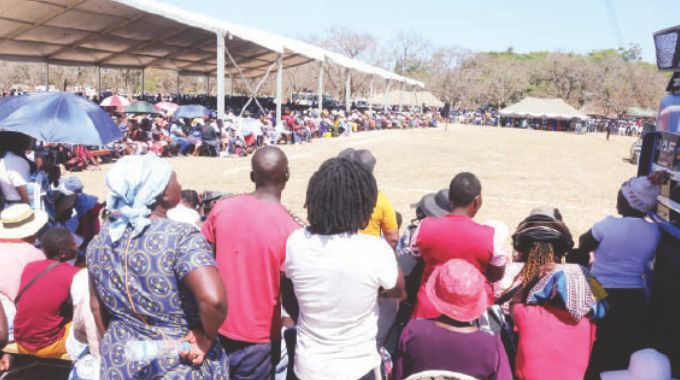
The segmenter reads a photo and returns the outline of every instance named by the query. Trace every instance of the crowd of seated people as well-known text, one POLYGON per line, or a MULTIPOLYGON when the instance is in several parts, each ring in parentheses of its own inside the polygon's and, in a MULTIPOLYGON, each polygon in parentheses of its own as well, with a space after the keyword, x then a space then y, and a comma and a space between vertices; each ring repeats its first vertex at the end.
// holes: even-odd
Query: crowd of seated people
POLYGON ((475 221, 482 205, 482 183, 473 173, 458 173, 447 189, 425 196, 416 206, 416 217, 400 237, 400 222, 387 193, 378 188, 374 172, 377 161, 370 151, 347 149, 322 164, 309 180, 306 196, 306 222, 281 204, 281 196, 291 176, 286 155, 274 143, 302 143, 316 138, 381 128, 418 127, 419 119, 407 115, 353 114, 285 111, 285 129, 270 128, 270 115, 229 116, 224 120, 119 119, 128 136, 119 146, 128 153, 114 164, 105 179, 110 192, 106 205, 84 192, 82 183, 75 177, 53 177, 49 155, 26 155, 31 141, 13 134, 0 137, 0 183, 4 200, 0 216, 0 266, 12 269, 0 278, 0 346, 11 343, 0 360, 0 372, 13 368, 15 356, 70 359, 78 379, 97 373, 103 378, 151 377, 237 379, 404 379, 433 371, 450 378, 543 380, 624 378, 629 362, 641 362, 669 375, 651 380, 670 380, 670 364, 664 355, 648 348, 643 328, 646 324, 646 277, 660 238, 659 228, 645 216, 654 209, 665 175, 658 173, 625 181, 615 199, 619 215, 603 218, 575 242, 567 223, 568 217, 554 207, 536 207, 511 232, 503 223, 475 221), (157 156, 185 154, 244 155, 251 150, 253 193, 232 196, 183 190, 169 162, 157 156), (136 362, 122 351, 126 342, 138 340, 187 342, 174 358, 136 362), (34 180, 45 180, 45 194, 28 190, 34 180))
MULTIPOLYGON (((193 155, 194 156, 216 156, 225 157, 244 156, 265 145, 306 143, 318 138, 327 138, 350 135, 357 132, 385 129, 400 129, 438 126, 439 119, 432 113, 420 114, 411 113, 354 111, 348 114, 342 111, 324 111, 320 114, 315 110, 297 111, 284 109, 281 125, 276 125, 274 113, 251 113, 247 111, 240 117, 230 111, 223 120, 213 117, 186 119, 174 119, 170 116, 153 117, 116 115, 115 120, 125 137, 122 141, 110 145, 111 151, 119 155, 143 154, 150 153, 165 157, 193 155)), ((74 150, 80 159, 77 163, 88 162, 89 157, 74 150)))

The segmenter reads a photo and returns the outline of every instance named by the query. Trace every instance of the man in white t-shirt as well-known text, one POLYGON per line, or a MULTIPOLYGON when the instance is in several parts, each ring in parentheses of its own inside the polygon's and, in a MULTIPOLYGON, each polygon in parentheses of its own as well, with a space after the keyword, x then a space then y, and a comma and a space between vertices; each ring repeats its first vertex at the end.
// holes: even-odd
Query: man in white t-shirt
MULTIPOLYGON (((299 307, 298 331, 294 370, 297 377, 303 380, 323 379, 362 380, 374 379, 381 362, 376 343, 378 311, 378 297, 404 297, 404 279, 398 268, 394 252, 386 242, 378 237, 358 234, 358 230, 366 226, 376 203, 377 189, 374 177, 369 171, 348 159, 334 158, 325 162, 310 180, 306 200, 310 227, 293 232, 288 240, 285 265, 286 275, 292 282, 299 307)), ((296 307, 285 305, 289 311, 296 307)))
MULTIPOLYGON (((29 199, 27 186, 30 176, 30 165, 28 160, 18 153, 29 147, 22 143, 12 147, 4 152, 0 152, 0 188, 6 204, 17 203, 21 202, 28 203, 29 199)), ((11 133, 14 135, 17 133, 7 132, 0 133, 0 139, 7 141, 6 139, 14 138, 6 135, 11 133)), ((15 145, 12 141, 9 145, 15 145)), ((27 144, 31 142, 29 139, 27 144)))

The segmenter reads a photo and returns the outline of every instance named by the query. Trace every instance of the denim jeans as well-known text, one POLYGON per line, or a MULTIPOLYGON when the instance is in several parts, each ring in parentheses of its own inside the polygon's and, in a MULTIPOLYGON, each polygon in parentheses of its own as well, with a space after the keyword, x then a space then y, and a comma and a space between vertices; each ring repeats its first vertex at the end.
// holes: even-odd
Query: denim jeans
POLYGON ((191 145, 185 138, 179 137, 175 138, 174 142, 179 148, 178 153, 182 155, 186 155, 191 147, 191 145))
POLYGON ((269 343, 253 343, 233 340, 225 337, 219 336, 220 342, 227 354, 229 359, 229 372, 231 380, 274 380, 275 368, 280 358, 281 342, 277 341, 269 343))

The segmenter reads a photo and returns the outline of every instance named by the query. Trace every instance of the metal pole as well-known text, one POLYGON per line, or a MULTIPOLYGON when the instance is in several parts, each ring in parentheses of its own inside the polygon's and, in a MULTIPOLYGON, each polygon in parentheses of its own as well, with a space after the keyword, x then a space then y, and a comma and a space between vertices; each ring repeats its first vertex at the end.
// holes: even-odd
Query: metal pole
POLYGON ((374 76, 372 75, 370 76, 369 85, 369 89, 368 106, 368 110, 371 111, 372 111, 372 103, 371 101, 373 94, 374 76))
POLYGON ((320 118, 323 111, 323 102, 324 80, 324 62, 320 61, 320 66, 318 82, 318 112, 320 118))
POLYGON ((206 96, 208 96, 210 92, 210 88, 209 77, 207 74, 204 79, 205 81, 205 90, 206 96))
POLYGON ((217 62, 216 85, 217 109, 219 119, 225 117, 225 44, 225 37, 221 33, 217 33, 217 62))
POLYGON ((101 99, 102 93, 101 82, 102 84, 101 75, 101 66, 97 66, 98 87, 97 86, 98 93, 97 97, 100 101, 101 99))
POLYGON ((176 73, 176 87, 177 101, 179 105, 180 97, 180 74, 178 70, 176 73))
MULTIPOLYGON (((385 95, 383 100, 384 104, 383 103, 384 112, 387 112, 389 99, 388 100, 390 87, 390 82, 387 78, 386 82, 385 91, 385 95)), ((389 106, 390 106, 391 109, 391 103, 389 106)))
POLYGON ((349 69, 347 69, 346 72, 345 94, 345 105, 347 116, 349 116, 349 112, 351 111, 351 74, 349 69))
POLYGON ((144 100, 145 86, 145 68, 142 68, 141 71, 141 89, 140 100, 144 100))
POLYGON ((400 82, 399 89, 399 99, 398 112, 402 113, 402 105, 403 101, 402 100, 403 88, 403 84, 404 83, 400 82))
POLYGON ((414 108, 420 108, 420 112, 422 113, 423 111, 421 105, 417 100, 417 94, 415 86, 413 86, 412 89, 414 102, 415 106, 414 108))
POLYGON ((48 92, 49 90, 49 62, 46 62, 45 79, 45 91, 48 92))
POLYGON ((277 127, 282 126, 282 101, 283 93, 282 95, 283 89, 283 54, 280 54, 278 60, 277 66, 276 89, 276 123, 277 127))

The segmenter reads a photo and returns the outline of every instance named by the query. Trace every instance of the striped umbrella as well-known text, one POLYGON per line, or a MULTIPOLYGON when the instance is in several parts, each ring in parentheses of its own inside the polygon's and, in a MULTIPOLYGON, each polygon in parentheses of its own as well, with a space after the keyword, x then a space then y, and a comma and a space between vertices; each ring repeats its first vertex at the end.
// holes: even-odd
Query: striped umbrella
POLYGON ((155 107, 161 110, 166 114, 170 114, 174 113, 179 106, 179 105, 176 104, 172 102, 160 102, 155 104, 155 107))
POLYGON ((157 108, 151 104, 145 101, 136 101, 136 102, 125 108, 125 113, 138 114, 160 114, 157 108))
POLYGON ((117 110, 121 110, 130 105, 131 104, 129 100, 124 97, 118 95, 114 95, 106 98, 101 101, 100 106, 105 107, 116 107, 117 110))

